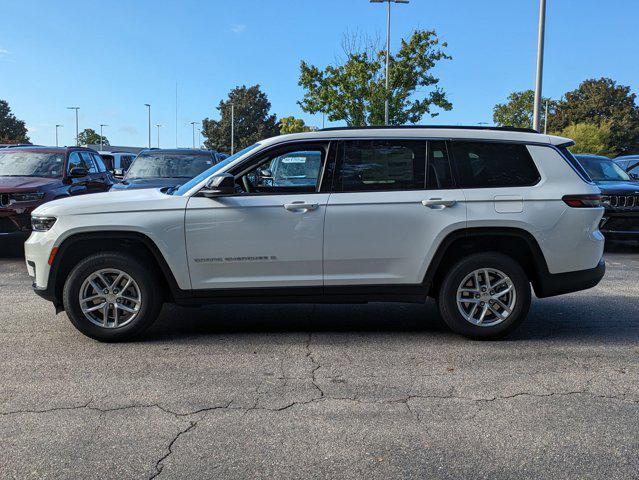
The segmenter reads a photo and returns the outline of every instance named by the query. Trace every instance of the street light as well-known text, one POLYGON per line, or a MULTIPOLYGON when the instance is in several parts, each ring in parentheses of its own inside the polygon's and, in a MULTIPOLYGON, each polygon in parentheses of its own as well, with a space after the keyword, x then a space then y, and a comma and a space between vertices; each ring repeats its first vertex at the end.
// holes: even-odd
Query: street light
POLYGON ((59 146, 58 137, 58 129, 59 127, 63 127, 64 126, 60 124, 56 124, 55 127, 55 137, 56 147, 59 146))
POLYGON ((148 109, 148 147, 150 150, 151 146, 151 105, 147 103, 145 104, 144 104, 148 109))
POLYGON ((541 113, 542 91, 543 66, 544 54, 545 27, 546 7, 546 0, 540 0, 539 13, 538 38, 537 60, 536 79, 533 118, 533 129, 540 132, 540 119, 541 113))
MULTIPOLYGON (((370 3, 388 3, 387 26, 386 56, 385 73, 385 81, 386 91, 389 92, 389 87, 390 85, 389 80, 390 58, 390 41, 391 19, 391 3, 408 4, 410 0, 370 0, 370 3)), ((389 99, 388 97, 389 93, 387 93, 387 97, 385 101, 385 124, 389 126, 389 99)))
POLYGON ((231 155, 235 154, 234 153, 234 138, 235 134, 234 129, 235 118, 234 104, 231 104, 231 155))
POLYGON ((158 124, 156 124, 157 130, 157 147, 159 150, 160 146, 160 128, 164 125, 158 124))
POLYGON ((192 129, 192 148, 195 149, 195 125, 199 125, 199 122, 197 122, 193 121, 192 123, 191 121, 192 129))
POLYGON ((75 116, 76 122, 75 120, 76 132, 76 146, 79 146, 79 136, 78 117, 78 110, 81 108, 76 106, 77 107, 67 107, 67 109, 74 110, 75 110, 75 116))
POLYGON ((100 149, 102 152, 103 148, 103 127, 108 126, 107 124, 100 124, 100 149))

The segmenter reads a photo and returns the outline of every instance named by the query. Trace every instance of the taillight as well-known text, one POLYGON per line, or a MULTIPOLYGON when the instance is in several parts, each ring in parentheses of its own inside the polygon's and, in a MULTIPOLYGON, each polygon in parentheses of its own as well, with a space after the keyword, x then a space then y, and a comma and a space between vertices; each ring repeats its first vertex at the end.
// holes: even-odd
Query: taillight
POLYGON ((594 208, 602 206, 602 199, 601 195, 596 195, 589 194, 585 195, 566 195, 561 198, 568 206, 575 208, 594 208))

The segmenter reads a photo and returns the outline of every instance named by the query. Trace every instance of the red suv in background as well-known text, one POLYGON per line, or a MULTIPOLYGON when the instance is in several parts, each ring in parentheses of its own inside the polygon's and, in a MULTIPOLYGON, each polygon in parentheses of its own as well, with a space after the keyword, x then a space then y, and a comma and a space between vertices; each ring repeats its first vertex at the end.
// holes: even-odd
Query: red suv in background
POLYGON ((0 149, 0 237, 25 235, 31 232, 30 212, 38 206, 54 199, 83 194, 109 191, 113 181, 98 153, 91 149, 80 147, 17 147, 0 149))

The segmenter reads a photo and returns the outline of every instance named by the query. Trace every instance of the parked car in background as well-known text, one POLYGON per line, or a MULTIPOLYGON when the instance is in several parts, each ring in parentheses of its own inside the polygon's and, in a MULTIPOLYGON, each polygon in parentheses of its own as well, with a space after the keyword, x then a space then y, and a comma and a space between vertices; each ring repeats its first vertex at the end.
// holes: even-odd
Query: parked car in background
POLYGON ((203 172, 220 161, 216 152, 208 150, 194 149, 148 149, 139 153, 128 170, 121 183, 114 184, 113 190, 166 187, 180 185, 203 172))
POLYGON ((100 151, 99 153, 103 159, 108 170, 117 177, 123 177, 126 173, 136 156, 136 154, 128 152, 120 152, 100 151))
POLYGON ((51 200, 89 193, 106 192, 112 187, 112 181, 100 156, 95 150, 79 147, 32 147, 7 148, 0 150, 0 236, 25 234, 31 231, 31 211, 40 205, 51 200))
POLYGON ((602 192, 602 199, 606 210, 601 222, 600 229, 607 238, 625 238, 639 240, 639 182, 633 180, 618 163, 602 156, 582 154, 577 154, 576 158, 583 167, 590 178, 595 182, 602 192))
MULTIPOLYGON (((53 302, 82 333, 96 339, 111 341, 130 339, 150 326, 166 301, 190 306, 211 303, 360 303, 370 301, 426 302, 427 297, 437 298, 442 317, 455 332, 474 338, 496 338, 508 334, 528 316, 532 289, 541 298, 594 287, 604 275, 604 238, 598 228, 603 212, 599 190, 566 155, 569 139, 506 128, 408 128, 333 129, 274 137, 244 149, 176 188, 135 190, 57 201, 40 207, 33 214, 40 226, 25 243, 26 263, 36 293, 53 302), (268 170, 272 182, 255 182, 268 170)), ((128 173, 135 172, 141 154, 128 173)))
POLYGON ((619 157, 614 159, 614 162, 618 164, 629 176, 633 180, 639 180, 639 155, 630 155, 619 157))

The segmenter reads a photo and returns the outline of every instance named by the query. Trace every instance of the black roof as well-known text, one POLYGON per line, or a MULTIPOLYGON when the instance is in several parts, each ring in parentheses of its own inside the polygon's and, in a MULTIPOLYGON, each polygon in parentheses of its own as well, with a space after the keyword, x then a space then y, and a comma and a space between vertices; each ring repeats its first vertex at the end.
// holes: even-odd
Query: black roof
POLYGON ((400 126, 373 126, 351 127, 331 127, 317 130, 320 131, 329 131, 352 130, 364 130, 393 129, 448 129, 471 130, 482 130, 505 131, 528 133, 540 133, 532 128, 520 128, 508 126, 493 127, 487 126, 470 126, 448 125, 402 125, 400 126))

